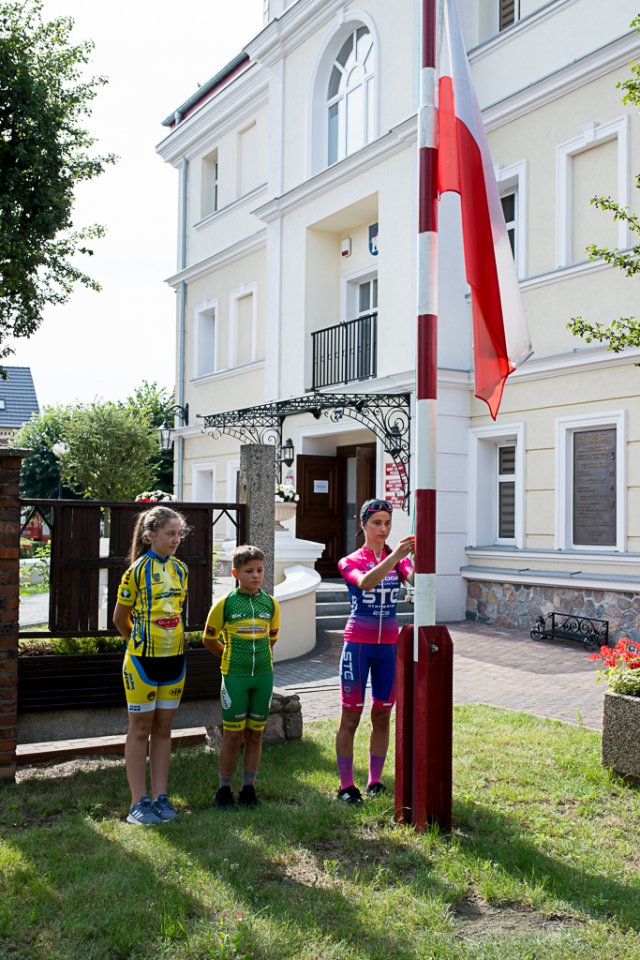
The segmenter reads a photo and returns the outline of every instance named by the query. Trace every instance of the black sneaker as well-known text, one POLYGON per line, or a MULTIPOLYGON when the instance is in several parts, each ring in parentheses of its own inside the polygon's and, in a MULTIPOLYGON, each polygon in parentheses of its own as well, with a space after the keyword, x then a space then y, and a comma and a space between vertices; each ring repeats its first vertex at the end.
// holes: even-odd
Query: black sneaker
POLYGON ((337 799, 348 804, 361 805, 363 802, 362 794, 354 784, 346 788, 339 789, 337 793, 337 799))
POLYGON ((248 784, 241 788, 238 799, 239 805, 250 806, 257 806, 261 803, 257 797, 254 785, 248 784))
POLYGON ((215 796, 214 802, 214 806, 219 809, 222 809, 230 807, 234 805, 234 797, 231 788, 226 785, 219 788, 215 796))
POLYGON ((365 791, 365 796, 369 798, 374 798, 380 795, 386 791, 386 787, 383 783, 379 782, 371 782, 367 787, 365 791))

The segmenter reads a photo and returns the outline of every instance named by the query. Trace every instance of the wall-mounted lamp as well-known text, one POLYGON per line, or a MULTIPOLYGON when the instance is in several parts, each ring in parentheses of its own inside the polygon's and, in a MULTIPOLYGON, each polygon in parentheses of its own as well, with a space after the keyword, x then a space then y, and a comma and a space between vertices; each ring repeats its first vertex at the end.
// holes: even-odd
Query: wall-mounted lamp
MULTIPOLYGON (((172 429, 165 418, 161 427, 157 430, 160 449, 164 451, 170 450, 173 442, 172 429)), ((173 405, 167 408, 167 413, 171 412, 180 419, 180 426, 188 426, 189 422, 189 404, 182 405, 173 405)))
POLYGON ((283 445, 281 448, 281 460, 287 467, 291 467, 295 458, 295 453, 294 446, 290 437, 283 445))

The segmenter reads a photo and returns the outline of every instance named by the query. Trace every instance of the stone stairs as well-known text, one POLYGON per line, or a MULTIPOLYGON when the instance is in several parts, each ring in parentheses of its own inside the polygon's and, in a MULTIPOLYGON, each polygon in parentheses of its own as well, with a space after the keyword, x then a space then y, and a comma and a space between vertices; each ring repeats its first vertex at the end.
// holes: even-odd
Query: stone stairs
MULTIPOLYGON (((350 610, 349 596, 346 584, 341 580, 323 580, 319 586, 316 595, 316 625, 318 638, 325 637, 328 632, 343 632, 350 610)), ((398 621, 400 626, 413 622, 413 604, 404 599, 406 594, 403 587, 398 608, 398 621)))

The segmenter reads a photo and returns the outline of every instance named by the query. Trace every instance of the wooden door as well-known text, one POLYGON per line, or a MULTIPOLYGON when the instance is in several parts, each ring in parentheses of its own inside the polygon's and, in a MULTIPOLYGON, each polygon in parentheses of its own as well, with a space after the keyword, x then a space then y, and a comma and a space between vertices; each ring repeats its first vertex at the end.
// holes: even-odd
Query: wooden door
POLYGON ((337 562, 344 554, 344 463, 338 457, 299 455, 296 460, 297 482, 300 499, 296 513, 296 536, 303 539, 324 543, 325 549, 320 559, 316 564, 316 568, 321 575, 327 577, 338 577, 337 562))

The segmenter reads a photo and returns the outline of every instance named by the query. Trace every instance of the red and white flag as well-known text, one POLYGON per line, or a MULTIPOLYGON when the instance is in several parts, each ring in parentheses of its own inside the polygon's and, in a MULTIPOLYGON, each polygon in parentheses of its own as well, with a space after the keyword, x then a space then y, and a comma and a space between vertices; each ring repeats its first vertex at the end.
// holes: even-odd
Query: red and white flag
POLYGON ((512 253, 479 106, 472 84, 470 70, 454 3, 450 0, 444 0, 444 24, 439 71, 439 119, 438 188, 440 193, 451 191, 460 194, 466 276, 471 289, 475 378, 475 395, 487 403, 493 419, 497 416, 506 379, 532 352, 512 253))

